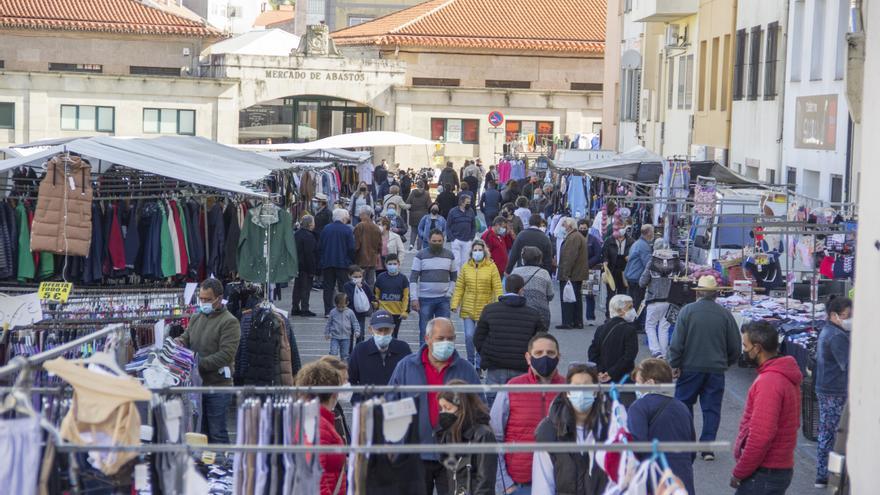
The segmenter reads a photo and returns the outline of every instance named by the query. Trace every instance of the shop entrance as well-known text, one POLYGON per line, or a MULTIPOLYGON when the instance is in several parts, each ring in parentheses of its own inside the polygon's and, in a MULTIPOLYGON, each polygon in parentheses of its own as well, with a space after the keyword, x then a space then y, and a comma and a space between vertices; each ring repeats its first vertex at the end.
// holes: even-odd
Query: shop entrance
POLYGON ((307 142, 336 135, 376 130, 381 127, 380 116, 375 116, 372 108, 353 101, 323 96, 308 95, 291 97, 269 101, 240 111, 239 143, 244 144, 307 142))

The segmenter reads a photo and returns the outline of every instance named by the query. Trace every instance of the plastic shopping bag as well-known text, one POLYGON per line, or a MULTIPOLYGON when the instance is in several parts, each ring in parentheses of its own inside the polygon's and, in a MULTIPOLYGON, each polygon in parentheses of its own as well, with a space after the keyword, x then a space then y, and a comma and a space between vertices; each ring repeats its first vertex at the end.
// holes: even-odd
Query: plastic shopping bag
POLYGON ((576 302, 576 296, 571 281, 568 281, 565 285, 563 291, 563 302, 568 303, 572 303, 576 302))
POLYGON ((367 313, 370 309, 370 305, 369 300, 364 290, 360 287, 356 286, 354 292, 354 299, 353 304, 354 308, 357 313, 367 313))

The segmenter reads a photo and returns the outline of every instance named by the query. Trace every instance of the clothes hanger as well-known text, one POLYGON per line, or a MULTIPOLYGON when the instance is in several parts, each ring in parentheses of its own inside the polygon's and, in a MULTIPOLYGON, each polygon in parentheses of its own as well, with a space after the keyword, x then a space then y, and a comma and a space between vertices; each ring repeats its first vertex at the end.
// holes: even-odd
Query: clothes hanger
POLYGON ((86 365, 90 365, 92 364, 101 366, 111 371, 118 376, 123 377, 127 375, 118 365, 114 356, 105 351, 97 351, 89 357, 81 360, 79 362, 86 365))

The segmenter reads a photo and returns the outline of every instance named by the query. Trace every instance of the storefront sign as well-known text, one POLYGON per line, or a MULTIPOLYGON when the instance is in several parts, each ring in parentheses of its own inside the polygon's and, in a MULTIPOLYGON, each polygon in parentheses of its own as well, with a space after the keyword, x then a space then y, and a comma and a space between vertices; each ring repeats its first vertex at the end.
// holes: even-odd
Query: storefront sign
POLYGON ((490 124, 494 127, 498 127, 503 124, 504 120, 504 116, 501 112, 496 110, 491 112, 488 116, 488 120, 490 124))
POLYGON ((265 72, 265 78, 270 79, 289 79, 307 81, 354 82, 365 82, 365 73, 361 72, 345 71, 317 71, 295 70, 285 70, 267 69, 265 72))
POLYGON ((73 284, 68 282, 42 282, 39 286, 38 292, 40 300, 48 301, 63 302, 67 301, 73 286, 73 284))
POLYGON ((461 143, 462 119, 447 119, 446 130, 446 141, 453 143, 461 143))

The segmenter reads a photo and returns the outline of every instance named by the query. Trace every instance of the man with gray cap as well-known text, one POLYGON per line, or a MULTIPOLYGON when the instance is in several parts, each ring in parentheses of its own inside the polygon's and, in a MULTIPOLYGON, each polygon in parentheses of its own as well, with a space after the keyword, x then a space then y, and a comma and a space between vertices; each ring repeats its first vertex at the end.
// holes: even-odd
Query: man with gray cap
MULTIPOLYGON (((397 364, 412 352, 408 344, 401 340, 394 338, 392 334, 395 326, 394 316, 385 310, 377 310, 371 317, 369 327, 372 338, 364 341, 356 345, 349 359, 349 382, 353 385, 387 385, 397 364)), ((352 397, 352 404, 368 399, 372 396, 356 393, 352 397)))

